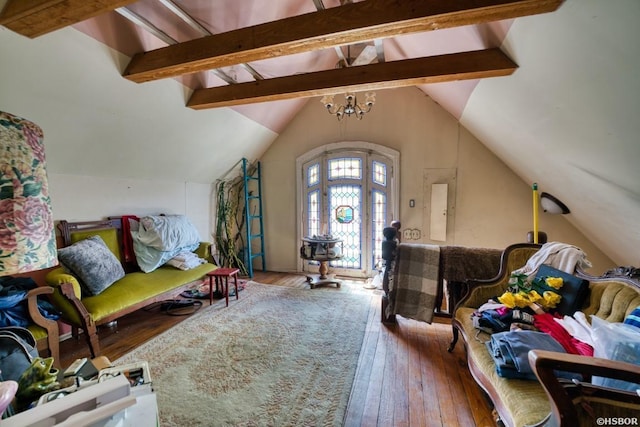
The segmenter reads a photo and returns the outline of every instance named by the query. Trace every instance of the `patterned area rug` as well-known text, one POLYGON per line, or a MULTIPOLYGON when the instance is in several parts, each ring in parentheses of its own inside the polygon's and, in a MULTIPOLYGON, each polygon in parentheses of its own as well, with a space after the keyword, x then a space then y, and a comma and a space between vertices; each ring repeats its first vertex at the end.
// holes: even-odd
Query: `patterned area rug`
POLYGON ((161 426, 340 426, 346 410, 371 305, 372 293, 345 293, 334 288, 300 289, 248 282, 238 301, 231 299, 228 309, 221 300, 212 306, 206 305, 196 314, 114 362, 120 364, 146 360, 149 364, 152 380, 157 394, 161 426))

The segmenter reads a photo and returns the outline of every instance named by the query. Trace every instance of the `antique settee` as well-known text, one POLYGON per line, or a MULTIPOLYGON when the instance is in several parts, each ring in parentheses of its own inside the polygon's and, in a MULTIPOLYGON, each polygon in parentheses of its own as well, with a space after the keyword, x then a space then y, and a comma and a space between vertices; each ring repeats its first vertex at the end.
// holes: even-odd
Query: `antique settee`
MULTIPOLYGON (((467 352, 468 366, 475 380, 485 391, 491 399, 501 422, 508 426, 559 425, 593 425, 598 417, 616 416, 623 417, 640 410, 640 397, 628 392, 629 403, 625 410, 624 405, 608 413, 602 411, 589 414, 582 400, 571 396, 572 391, 590 388, 598 392, 590 392, 591 396, 598 393, 612 402, 622 401, 620 397, 612 398, 614 391, 591 385, 587 380, 582 385, 556 380, 553 370, 563 368, 564 372, 574 369, 586 375, 587 379, 594 374, 617 375, 626 378, 640 378, 640 366, 632 365, 598 358, 532 350, 528 356, 539 380, 509 379, 499 376, 492 358, 487 349, 483 339, 478 339, 478 329, 473 326, 472 313, 491 298, 501 294, 507 289, 511 272, 524 266, 529 258, 540 248, 536 245, 517 244, 507 247, 503 253, 500 273, 496 278, 484 281, 469 280, 470 291, 457 305, 452 321, 453 329, 461 333, 467 352), (611 370, 601 369, 606 364, 611 370)), ((626 316, 640 305, 640 282, 622 277, 592 277, 578 269, 576 275, 589 280, 589 293, 581 310, 588 319, 592 314, 609 322, 623 322, 626 316)))
MULTIPOLYGON (((593 357, 580 356, 566 353, 532 350, 528 354, 531 367, 538 380, 505 378, 498 375, 494 361, 486 345, 489 335, 481 333, 473 321, 472 315, 480 306, 508 289, 511 272, 520 268, 540 249, 540 245, 528 244, 513 244, 502 252, 498 275, 491 279, 479 280, 467 279, 466 294, 457 303, 452 315, 453 338, 449 350, 452 351, 460 334, 464 341, 469 369, 474 379, 492 401, 499 425, 514 426, 561 426, 596 425, 597 419, 629 419, 640 412, 640 397, 636 392, 620 391, 589 383, 592 374, 640 383, 640 366, 623 362, 593 357), (557 368, 567 372, 577 372, 584 375, 583 382, 566 380, 556 377, 557 368)), ((640 280, 625 276, 593 277, 578 269, 576 276, 588 280, 589 289, 581 310, 587 318, 593 315, 610 322, 622 322, 636 307, 640 307, 640 280)), ((383 255, 388 267, 385 271, 382 322, 394 321, 394 315, 385 314, 385 309, 392 305, 394 280, 398 279, 398 261, 402 259, 401 250, 403 246, 395 239, 396 233, 390 228, 386 228, 383 255)))
MULTIPOLYGON (((194 287, 207 273, 217 268, 213 263, 207 261, 190 269, 184 270, 167 265, 161 265, 149 272, 141 272, 135 261, 125 255, 132 250, 127 248, 127 226, 123 234, 123 218, 112 218, 107 220, 80 222, 61 221, 58 225, 61 234, 63 247, 68 247, 73 244, 94 236, 99 236, 109 249, 121 263, 126 274, 96 295, 87 292, 86 286, 81 286, 79 278, 62 266, 53 270, 47 274, 45 282, 55 290, 51 296, 52 301, 62 313, 62 320, 72 326, 72 333, 77 338, 79 329, 83 331, 93 357, 100 355, 100 349, 97 326, 112 322, 125 315, 157 302, 174 298, 187 289, 194 287)), ((193 252, 202 260, 211 260, 210 243, 200 242, 193 252)))

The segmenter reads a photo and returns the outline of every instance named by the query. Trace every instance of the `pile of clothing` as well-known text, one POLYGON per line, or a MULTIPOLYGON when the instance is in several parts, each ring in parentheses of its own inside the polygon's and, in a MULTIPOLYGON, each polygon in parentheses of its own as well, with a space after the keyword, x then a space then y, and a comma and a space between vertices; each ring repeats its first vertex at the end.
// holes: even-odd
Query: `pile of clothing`
MULTIPOLYGON (((593 356, 594 352, 591 327, 582 312, 577 312, 572 316, 542 311, 535 311, 529 307, 520 308, 516 307, 510 308, 499 302, 490 301, 479 308, 474 314, 473 320, 477 330, 491 334, 490 339, 485 343, 496 365, 497 373, 501 376, 509 378, 536 379, 527 360, 529 350, 538 349, 589 356, 593 356)), ((568 378, 576 378, 572 374, 568 378)))
MULTIPOLYGON (((510 331, 492 334, 491 339, 486 342, 487 348, 494 361, 498 375, 507 378, 530 379, 536 379, 528 360, 528 354, 529 350, 536 349, 560 352, 565 353, 564 349, 556 340, 546 333, 538 331, 528 330, 510 331)), ((574 378, 581 379, 579 375, 564 373, 559 373, 560 377, 572 379, 574 378)))
MULTIPOLYGON (((496 365, 496 370, 499 375, 507 378, 536 379, 528 361, 528 350, 536 349, 590 356, 594 354, 591 326, 582 313, 578 311, 586 297, 588 290, 588 282, 569 273, 574 271, 577 265, 584 266, 589 264, 583 252, 572 246, 553 242, 544 246, 539 252, 531 258, 523 268, 512 272, 509 290, 490 299, 474 313, 472 319, 477 330, 491 334, 490 338, 485 344, 496 365)), ((559 376, 572 379, 580 376, 559 373, 559 376)))

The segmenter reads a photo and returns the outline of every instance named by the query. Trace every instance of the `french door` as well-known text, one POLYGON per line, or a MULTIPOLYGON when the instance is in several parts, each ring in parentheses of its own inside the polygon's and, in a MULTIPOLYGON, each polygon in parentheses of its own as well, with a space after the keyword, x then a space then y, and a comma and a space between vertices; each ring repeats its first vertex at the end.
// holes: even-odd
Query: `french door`
MULTIPOLYGON (((389 224, 393 215, 393 182, 394 160, 387 155, 369 150, 360 150, 352 148, 329 151, 324 151, 301 162, 301 180, 297 181, 302 184, 301 195, 302 237, 307 237, 329 235, 342 241, 342 257, 330 262, 331 271, 336 274, 354 277, 370 277, 381 258, 382 229, 389 224)), ((302 271, 315 270, 316 266, 303 262, 302 271)))

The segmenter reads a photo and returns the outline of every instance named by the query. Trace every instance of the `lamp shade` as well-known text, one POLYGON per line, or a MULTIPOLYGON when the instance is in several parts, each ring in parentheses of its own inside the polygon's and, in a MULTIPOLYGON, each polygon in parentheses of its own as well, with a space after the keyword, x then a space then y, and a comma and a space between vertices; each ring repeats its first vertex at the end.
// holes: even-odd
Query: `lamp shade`
POLYGON ((558 199, 552 195, 548 193, 542 192, 540 198, 540 202, 544 212, 552 214, 566 214, 570 213, 570 209, 562 202, 558 199))
POLYGON ((57 257, 55 237, 46 169, 42 130, 39 126, 25 119, 0 111, 0 276, 35 271, 57 265, 57 257))

